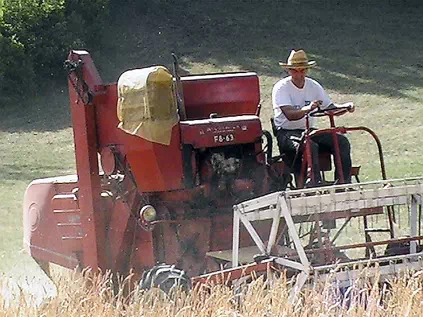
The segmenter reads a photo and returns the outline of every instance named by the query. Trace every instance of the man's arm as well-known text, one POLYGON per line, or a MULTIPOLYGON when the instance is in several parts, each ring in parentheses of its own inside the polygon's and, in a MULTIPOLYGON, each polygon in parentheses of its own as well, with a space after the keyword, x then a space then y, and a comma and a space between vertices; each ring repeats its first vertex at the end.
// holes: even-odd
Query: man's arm
POLYGON ((281 110, 285 116, 289 121, 293 121, 298 120, 302 118, 308 113, 317 108, 322 104, 322 100, 318 100, 314 101, 310 104, 301 108, 302 109, 295 109, 293 106, 289 105, 281 106, 280 108, 281 110))
POLYGON ((319 107, 324 110, 328 109, 339 108, 346 108, 349 112, 353 112, 355 111, 355 107, 353 102, 346 102, 348 103, 341 104, 337 104, 331 103, 325 107, 319 107))

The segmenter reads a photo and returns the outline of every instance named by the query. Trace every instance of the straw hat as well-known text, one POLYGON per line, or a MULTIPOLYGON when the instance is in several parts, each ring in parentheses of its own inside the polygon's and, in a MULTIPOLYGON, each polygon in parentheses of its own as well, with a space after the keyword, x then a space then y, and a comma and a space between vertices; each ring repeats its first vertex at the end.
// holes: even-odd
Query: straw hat
POLYGON ((306 54, 303 50, 297 50, 299 51, 292 50, 288 58, 287 63, 281 62, 279 62, 279 65, 289 69, 300 68, 309 68, 315 65, 317 63, 313 60, 309 61, 308 58, 306 54))

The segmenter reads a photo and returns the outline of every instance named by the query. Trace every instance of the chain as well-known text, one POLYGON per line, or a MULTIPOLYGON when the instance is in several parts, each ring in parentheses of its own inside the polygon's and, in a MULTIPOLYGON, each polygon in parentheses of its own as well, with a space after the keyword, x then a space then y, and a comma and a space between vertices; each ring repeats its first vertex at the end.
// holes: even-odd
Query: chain
POLYGON ((83 80, 83 68, 82 70, 83 61, 79 59, 78 61, 66 60, 64 63, 64 68, 68 75, 69 81, 75 90, 79 98, 83 103, 85 105, 89 104, 92 100, 92 95, 89 90, 87 83, 83 80), (73 72, 76 76, 70 76, 73 72))

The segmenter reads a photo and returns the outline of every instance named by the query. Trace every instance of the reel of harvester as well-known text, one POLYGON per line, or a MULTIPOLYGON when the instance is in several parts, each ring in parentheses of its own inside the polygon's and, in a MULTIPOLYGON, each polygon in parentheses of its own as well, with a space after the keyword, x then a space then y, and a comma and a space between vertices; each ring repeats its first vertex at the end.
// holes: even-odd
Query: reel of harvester
MULTIPOLYGON (((330 276, 336 279, 340 288, 350 286, 360 273, 359 267, 367 266, 371 276, 375 276, 378 269, 381 281, 406 270, 423 268, 421 241, 423 237, 420 226, 423 185, 423 177, 415 178, 397 179, 351 184, 276 192, 269 195, 244 202, 234 206, 234 223, 233 246, 231 255, 232 269, 225 270, 223 278, 222 272, 201 277, 201 279, 225 278, 242 276, 240 272, 265 271, 269 265, 283 269, 290 275, 298 275, 293 290, 292 299, 308 280, 325 280, 330 276), (347 224, 352 220, 377 215, 388 217, 387 209, 393 206, 407 206, 407 215, 410 225, 406 234, 401 235, 394 224, 393 237, 386 239, 378 238, 370 240, 358 232, 348 237, 354 242, 347 244, 335 244, 338 238, 345 234, 347 224), (261 252, 260 263, 245 266, 244 251, 239 244, 239 234, 242 223, 261 252), (254 226, 264 220, 272 220, 272 225, 267 240, 263 240, 257 233, 254 226), (328 220, 342 223, 338 230, 325 229, 323 223, 328 220), (305 235, 299 234, 300 224, 312 224, 310 231, 305 235), (372 250, 370 257, 363 254, 363 250, 372 250), (379 250, 374 249, 380 246, 384 247, 379 250)), ((380 232, 380 229, 364 228, 360 232, 380 232)))

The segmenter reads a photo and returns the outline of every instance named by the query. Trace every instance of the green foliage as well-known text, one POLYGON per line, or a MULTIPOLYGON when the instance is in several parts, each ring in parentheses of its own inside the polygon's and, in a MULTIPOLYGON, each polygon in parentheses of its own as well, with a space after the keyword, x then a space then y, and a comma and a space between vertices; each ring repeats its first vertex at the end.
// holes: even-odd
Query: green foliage
POLYGON ((9 100, 11 97, 21 95, 27 92, 33 92, 35 88, 35 75, 31 59, 25 52, 24 45, 17 40, 16 36, 6 37, 2 37, 0 34, 0 54, 2 58, 0 62, 0 80, 1 96, 3 101, 9 100))
POLYGON ((80 41, 93 45, 98 44, 102 32, 108 20, 109 14, 109 0, 66 0, 66 6, 65 13, 67 17, 68 25, 69 29, 79 36, 80 41))
POLYGON ((79 48, 84 47, 89 43, 93 43, 97 38, 108 15, 108 0, 9 0, 2 3, 2 15, 0 15, 0 55, 4 57, 0 62, 0 92, 2 96, 10 96, 15 94, 30 93, 39 88, 50 79, 64 75, 61 66, 70 48, 79 48))

